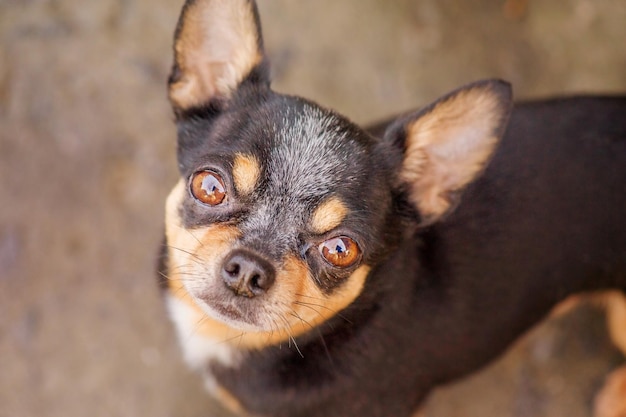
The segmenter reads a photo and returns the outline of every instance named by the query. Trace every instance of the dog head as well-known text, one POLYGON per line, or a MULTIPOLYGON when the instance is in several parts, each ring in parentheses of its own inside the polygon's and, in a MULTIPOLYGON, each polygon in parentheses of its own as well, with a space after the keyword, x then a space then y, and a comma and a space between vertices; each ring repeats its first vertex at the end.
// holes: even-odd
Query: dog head
POLYGON ((512 101, 509 85, 500 81, 484 81, 465 86, 418 112, 405 115, 390 125, 383 139, 375 138, 341 115, 301 98, 277 94, 270 89, 268 64, 264 52, 256 5, 249 0, 189 0, 183 9, 175 37, 175 60, 169 83, 169 95, 176 117, 178 132, 178 159, 181 179, 166 201, 166 233, 168 257, 168 285, 172 295, 186 301, 199 314, 199 329, 223 340, 239 335, 236 344, 254 347, 289 339, 315 328, 354 302, 362 293, 370 270, 378 265, 405 235, 407 223, 415 227, 437 221, 451 210, 459 192, 479 175, 490 158, 505 127, 512 101))

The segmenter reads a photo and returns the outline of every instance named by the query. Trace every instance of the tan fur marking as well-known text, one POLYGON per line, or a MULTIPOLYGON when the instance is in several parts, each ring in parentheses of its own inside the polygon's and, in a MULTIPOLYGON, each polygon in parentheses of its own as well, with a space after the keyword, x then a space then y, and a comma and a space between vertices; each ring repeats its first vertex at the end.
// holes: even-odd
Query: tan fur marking
POLYGON ((235 188, 242 194, 247 194, 254 190, 260 176, 260 166, 258 160, 251 155, 241 154, 237 154, 234 161, 233 168, 233 176, 235 188))
POLYGON ((616 347, 618 347, 625 356, 626 354, 626 296, 622 293, 618 291, 611 291, 606 296, 604 303, 607 310, 607 319, 609 331, 612 340, 616 347))
POLYGON ((445 213, 452 205, 447 195, 464 187, 480 173, 493 152, 498 138, 493 134, 500 121, 499 102, 496 96, 483 89, 473 88, 461 92, 438 104, 429 112, 408 126, 407 153, 403 166, 402 179, 411 185, 411 199, 417 206, 423 216, 436 218, 445 213))
POLYGON ((549 318, 554 319, 561 317, 568 314, 589 298, 589 294, 575 294, 568 297, 562 301, 552 308, 549 314, 549 318))
MULTIPOLYGON (((345 308, 355 300, 362 291, 366 278, 370 270, 369 266, 363 265, 358 268, 347 278, 343 285, 338 288, 329 296, 325 295, 315 284, 313 280, 309 275, 308 268, 299 260, 294 258, 288 261, 292 267, 285 270, 286 274, 291 268, 297 269, 301 270, 302 275, 306 274, 306 279, 301 279, 298 287, 294 293, 295 298, 292 302, 294 312, 299 316, 292 319, 292 331, 296 330, 298 335, 310 329, 311 325, 316 326, 326 321, 334 316, 341 310, 345 308)), ((285 293, 286 296, 291 297, 291 294, 285 293)))
POLYGON ((213 392, 214 397, 227 409, 232 413, 238 416, 243 416, 247 415, 244 408, 239 401, 234 395, 224 388, 218 385, 213 392))
POLYGON ((344 203, 336 197, 330 197, 318 206, 315 210, 311 218, 310 225, 312 231, 319 234, 325 233, 340 225, 347 214, 348 210, 344 203))
POLYGON ((412 415, 411 417, 426 417, 426 415, 424 411, 423 412, 424 406, 420 406, 420 408, 415 411, 412 415))
POLYGON ((263 59, 259 50, 255 21, 250 2, 243 0, 198 0, 187 7, 184 14, 182 28, 175 42, 175 57, 182 74, 181 79, 170 87, 170 99, 176 107, 187 108, 204 103, 216 96, 227 97, 253 68, 263 59))
POLYGON ((594 417, 622 417, 626 416, 626 366, 623 366, 612 372, 607 378, 604 385, 596 397, 594 403, 594 417))
POLYGON ((607 326, 610 338, 614 345, 626 356, 626 297, 621 291, 611 290, 597 292, 576 294, 567 298, 556 306, 551 313, 551 317, 557 317, 562 315, 568 313, 580 304, 587 302, 603 308, 606 312, 607 326))
MULTIPOLYGON (((594 417, 622 417, 626 416, 626 366, 622 366, 609 375, 604 386, 596 397, 595 404, 594 417)), ((607 313, 607 321, 610 337, 615 346, 626 356, 626 296, 621 291, 611 291, 600 295, 602 303, 606 309, 607 313)))
MULTIPOLYGON (((626 356, 626 297, 621 291, 601 291, 601 292, 577 294, 569 297, 554 308, 551 314, 552 318, 567 313, 580 304, 588 302, 606 309, 608 333, 613 343, 626 356)), ((594 417, 626 417, 626 366, 622 366, 608 375, 604 385, 598 393, 594 401, 594 417)))
POLYGON ((170 270, 168 276, 170 293, 193 308, 195 315, 193 319, 197 324, 199 333, 218 339, 225 340, 230 337, 239 336, 241 332, 213 319, 209 318, 196 302, 185 286, 185 281, 189 282, 195 278, 194 269, 201 260, 205 268, 215 267, 217 261, 214 256, 200 257, 208 251, 215 253, 226 252, 230 247, 230 242, 237 237, 237 232, 233 227, 215 226, 199 229, 186 229, 182 225, 178 210, 186 189, 186 182, 181 180, 172 191, 166 200, 166 233, 168 246, 170 270))
POLYGON ((166 200, 166 232, 170 263, 173 267, 170 273, 181 275, 181 280, 190 279, 185 275, 190 275, 193 267, 198 267, 201 262, 203 269, 210 269, 217 260, 216 254, 225 253, 230 247, 232 243, 238 236, 239 232, 235 227, 219 225, 194 229, 188 229, 183 226, 179 214, 179 208, 186 191, 186 182, 181 179, 166 200))

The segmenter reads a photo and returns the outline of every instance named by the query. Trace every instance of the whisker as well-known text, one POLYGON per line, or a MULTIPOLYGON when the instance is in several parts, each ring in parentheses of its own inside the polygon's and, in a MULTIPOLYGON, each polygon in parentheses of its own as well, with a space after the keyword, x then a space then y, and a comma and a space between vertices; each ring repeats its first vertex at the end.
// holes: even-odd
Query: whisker
MULTIPOLYGON (((174 292, 172 292, 172 294, 173 296, 181 298, 187 295, 188 294, 184 287, 180 287, 178 288, 176 288, 174 292)), ((170 291, 173 291, 172 290, 170 287, 170 291)))
POLYGON ((299 293, 295 293, 295 295, 299 297, 308 298, 316 300, 324 301, 325 299, 321 297, 316 297, 304 294, 299 293))
POLYGON ((205 315, 203 314, 200 318, 195 324, 194 328, 190 335, 190 336, 193 335, 193 336, 197 335, 200 331, 201 328, 206 322, 209 318, 205 315))
MULTIPOLYGON (((279 327, 275 320, 271 317, 269 323, 270 327, 270 331, 267 336, 266 341, 267 344, 270 344, 270 342, 275 332, 278 332, 279 327)), ((279 347, 280 347, 282 342, 279 342, 279 347)))
POLYGON ((335 310, 323 305, 314 303, 310 303, 302 301, 294 301, 293 304, 300 305, 311 309, 321 316, 322 315, 319 311, 312 307, 319 307, 327 310, 331 312, 338 317, 342 318, 345 321, 350 324, 354 324, 349 319, 336 310, 335 310))
POLYGON ((319 328, 316 328, 319 337, 326 354, 327 357, 333 368, 335 367, 335 364, 324 338, 319 328))
POLYGON ((301 357, 304 358, 304 356, 299 348, 295 339, 291 333, 289 329, 289 323, 287 319, 281 315, 277 315, 278 318, 282 320, 285 324, 285 329, 288 335, 290 341, 292 341, 295 348, 301 357))
POLYGON ((180 280, 178 279, 180 278, 171 277, 167 274, 161 271, 157 271, 158 274, 167 280, 174 281, 180 280))
POLYGON ((327 357, 332 366, 335 367, 334 362, 329 350, 319 326, 314 327, 314 326, 310 324, 307 320, 303 319, 296 311, 289 307, 290 311, 291 309, 290 314, 298 319, 303 323, 307 325, 313 331, 317 332, 318 335, 323 347, 327 357))
POLYGON ((157 271, 158 274, 167 280, 173 282, 188 282, 192 281, 192 278, 200 277, 201 275, 194 272, 181 272, 174 270, 171 274, 167 274, 161 271, 157 271))
POLYGON ((239 334, 239 339, 237 343, 237 348, 240 349, 241 347, 241 345, 245 332, 242 331, 240 335, 239 334))
POLYGON ((310 323, 299 315, 295 310, 287 305, 284 306, 290 310, 289 314, 301 321, 302 324, 306 324, 310 329, 314 329, 315 327, 310 323))
POLYGON ((201 247, 205 247, 204 246, 203 242, 199 239, 188 229, 181 226, 178 226, 187 232, 190 235, 198 242, 201 247))
POLYGON ((190 255, 194 261, 198 262, 200 264, 204 264, 203 260, 200 256, 189 250, 170 245, 167 245, 167 247, 173 249, 173 250, 177 250, 186 254, 190 255))

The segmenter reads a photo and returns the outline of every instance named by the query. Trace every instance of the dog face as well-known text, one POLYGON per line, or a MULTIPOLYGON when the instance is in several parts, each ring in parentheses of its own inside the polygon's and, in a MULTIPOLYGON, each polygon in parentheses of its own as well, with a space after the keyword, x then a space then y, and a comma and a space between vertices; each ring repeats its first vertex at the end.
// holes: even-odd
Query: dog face
POLYGON ((180 180, 168 198, 166 207, 167 273, 169 292, 195 312, 196 331, 226 341, 232 337, 239 346, 258 347, 293 338, 320 325, 355 301, 362 293, 369 273, 401 239, 407 222, 418 218, 423 225, 438 220, 450 210, 459 191, 480 173, 493 151, 510 110, 510 89, 504 83, 495 81, 472 84, 449 95, 420 112, 403 117, 390 127, 383 141, 373 137, 342 116, 303 99, 271 92, 255 4, 244 0, 194 0, 186 3, 176 32, 174 66, 169 84, 169 94, 177 119, 180 180))
POLYGON ((340 116, 301 99, 280 96, 267 91, 261 95, 233 98, 247 102, 245 106, 234 105, 209 120, 192 117, 179 121, 184 137, 178 152, 182 178, 169 197, 167 204, 167 238, 170 249, 170 277, 181 281, 177 291, 186 293, 209 316, 232 328, 248 332, 279 335, 282 331, 293 336, 319 323, 348 305, 359 295, 368 272, 382 242, 376 237, 382 234, 390 209, 392 197, 387 164, 374 153, 377 141, 340 116))

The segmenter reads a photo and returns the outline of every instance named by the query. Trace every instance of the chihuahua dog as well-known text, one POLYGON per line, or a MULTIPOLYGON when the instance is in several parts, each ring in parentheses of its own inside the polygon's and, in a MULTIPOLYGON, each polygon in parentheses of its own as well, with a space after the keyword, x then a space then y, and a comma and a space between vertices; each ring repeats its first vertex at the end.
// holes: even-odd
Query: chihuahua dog
MULTIPOLYGON (((418 111, 408 113, 387 124, 364 130, 337 113, 304 99, 272 92, 256 4, 251 0, 187 0, 175 32, 174 63, 169 82, 169 97, 176 117, 180 179, 166 201, 166 237, 160 270, 168 309, 178 331, 186 361, 203 375, 207 388, 236 414, 273 417, 322 416, 396 417, 412 415, 432 387, 477 370, 503 352, 520 335, 543 318, 556 303, 577 292, 626 288, 626 97, 556 99, 513 106, 510 84, 497 80, 478 81, 460 88, 418 111)), ((614 327, 618 341, 626 331, 626 312, 614 327)))

